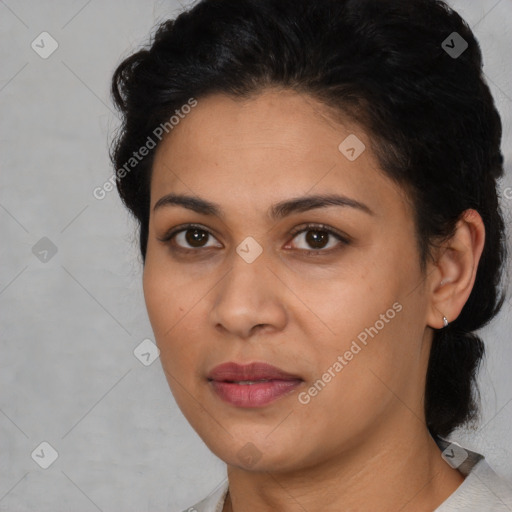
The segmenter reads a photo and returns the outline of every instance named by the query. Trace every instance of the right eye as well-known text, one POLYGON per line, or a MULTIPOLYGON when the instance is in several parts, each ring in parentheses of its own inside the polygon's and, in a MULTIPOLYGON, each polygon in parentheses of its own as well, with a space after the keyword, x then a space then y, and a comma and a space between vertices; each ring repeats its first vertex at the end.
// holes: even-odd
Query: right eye
POLYGON ((201 249, 215 247, 215 245, 211 246, 204 245, 204 243, 208 241, 210 237, 214 238, 211 232, 201 226, 193 224, 189 224, 171 229, 163 238, 159 238, 160 241, 169 244, 173 250, 186 253, 190 253, 197 252, 201 249))

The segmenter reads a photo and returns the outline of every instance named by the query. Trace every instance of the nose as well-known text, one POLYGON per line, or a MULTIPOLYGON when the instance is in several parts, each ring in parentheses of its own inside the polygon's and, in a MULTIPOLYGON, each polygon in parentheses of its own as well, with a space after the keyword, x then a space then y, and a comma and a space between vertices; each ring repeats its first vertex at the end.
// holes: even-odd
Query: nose
POLYGON ((234 338, 248 339, 257 332, 266 331, 279 331, 285 328, 288 314, 285 305, 286 288, 279 279, 276 279, 274 271, 269 268, 263 253, 254 261, 249 263, 237 254, 233 259, 233 265, 221 281, 212 291, 215 295, 210 315, 210 319, 214 328, 222 332, 223 336, 230 336, 234 338))

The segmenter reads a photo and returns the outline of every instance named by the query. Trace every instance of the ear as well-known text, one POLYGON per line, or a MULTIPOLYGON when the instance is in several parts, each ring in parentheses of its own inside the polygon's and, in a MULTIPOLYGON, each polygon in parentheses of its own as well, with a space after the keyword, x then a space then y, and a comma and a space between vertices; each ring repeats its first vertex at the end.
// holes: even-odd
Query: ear
POLYGON ((444 328, 443 315, 450 322, 454 321, 459 315, 469 296, 473 287, 480 258, 483 250, 485 238, 485 228, 481 217, 476 210, 468 209, 463 214, 457 223, 453 237, 442 245, 437 251, 436 261, 430 265, 428 272, 428 288, 430 297, 426 321, 429 326, 436 329, 444 328))

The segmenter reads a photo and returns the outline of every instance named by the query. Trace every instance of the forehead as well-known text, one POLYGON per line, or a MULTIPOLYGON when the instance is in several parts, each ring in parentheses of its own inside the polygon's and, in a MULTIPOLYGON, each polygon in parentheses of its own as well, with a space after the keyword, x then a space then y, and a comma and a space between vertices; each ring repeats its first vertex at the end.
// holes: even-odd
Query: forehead
POLYGON ((171 139, 177 139, 176 144, 186 138, 188 143, 185 149, 200 156, 206 152, 210 154, 219 148, 228 153, 242 147, 245 149, 252 145, 256 150, 262 146, 294 152, 303 156, 314 156, 318 152, 311 152, 314 146, 318 147, 319 139, 324 139, 322 146, 337 145, 342 134, 357 130, 362 133, 361 127, 345 126, 335 122, 327 115, 329 111, 325 106, 306 94, 300 94, 290 90, 281 90, 269 89, 247 98, 237 98, 221 94, 215 94, 199 99, 197 105, 168 135, 160 147, 172 144, 171 139))
POLYGON ((365 198, 365 202, 382 203, 387 195, 393 195, 395 203, 401 192, 381 171, 371 149, 371 143, 363 128, 354 123, 334 121, 326 107, 309 96, 286 90, 268 90, 244 100, 219 94, 199 98, 197 104, 161 142, 155 156, 151 185, 151 209, 163 193, 176 192, 202 196, 220 203, 227 199, 257 205, 272 198, 294 197, 308 193, 326 193, 336 191, 348 196, 365 198))

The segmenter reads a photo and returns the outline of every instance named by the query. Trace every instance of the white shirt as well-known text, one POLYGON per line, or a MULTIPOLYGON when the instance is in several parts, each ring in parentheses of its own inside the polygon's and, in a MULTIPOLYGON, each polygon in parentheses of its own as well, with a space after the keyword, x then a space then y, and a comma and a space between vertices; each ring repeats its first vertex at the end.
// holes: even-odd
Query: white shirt
MULTIPOLYGON (((507 482, 494 472, 482 455, 464 448, 467 458, 457 468, 465 477, 463 483, 437 508, 432 512, 456 512, 460 511, 473 512, 512 512, 512 483, 507 482)), ((182 512, 222 512, 228 489, 228 481, 226 480, 210 495, 182 512)), ((449 448, 452 443, 438 438, 437 443, 442 450, 449 448)))

